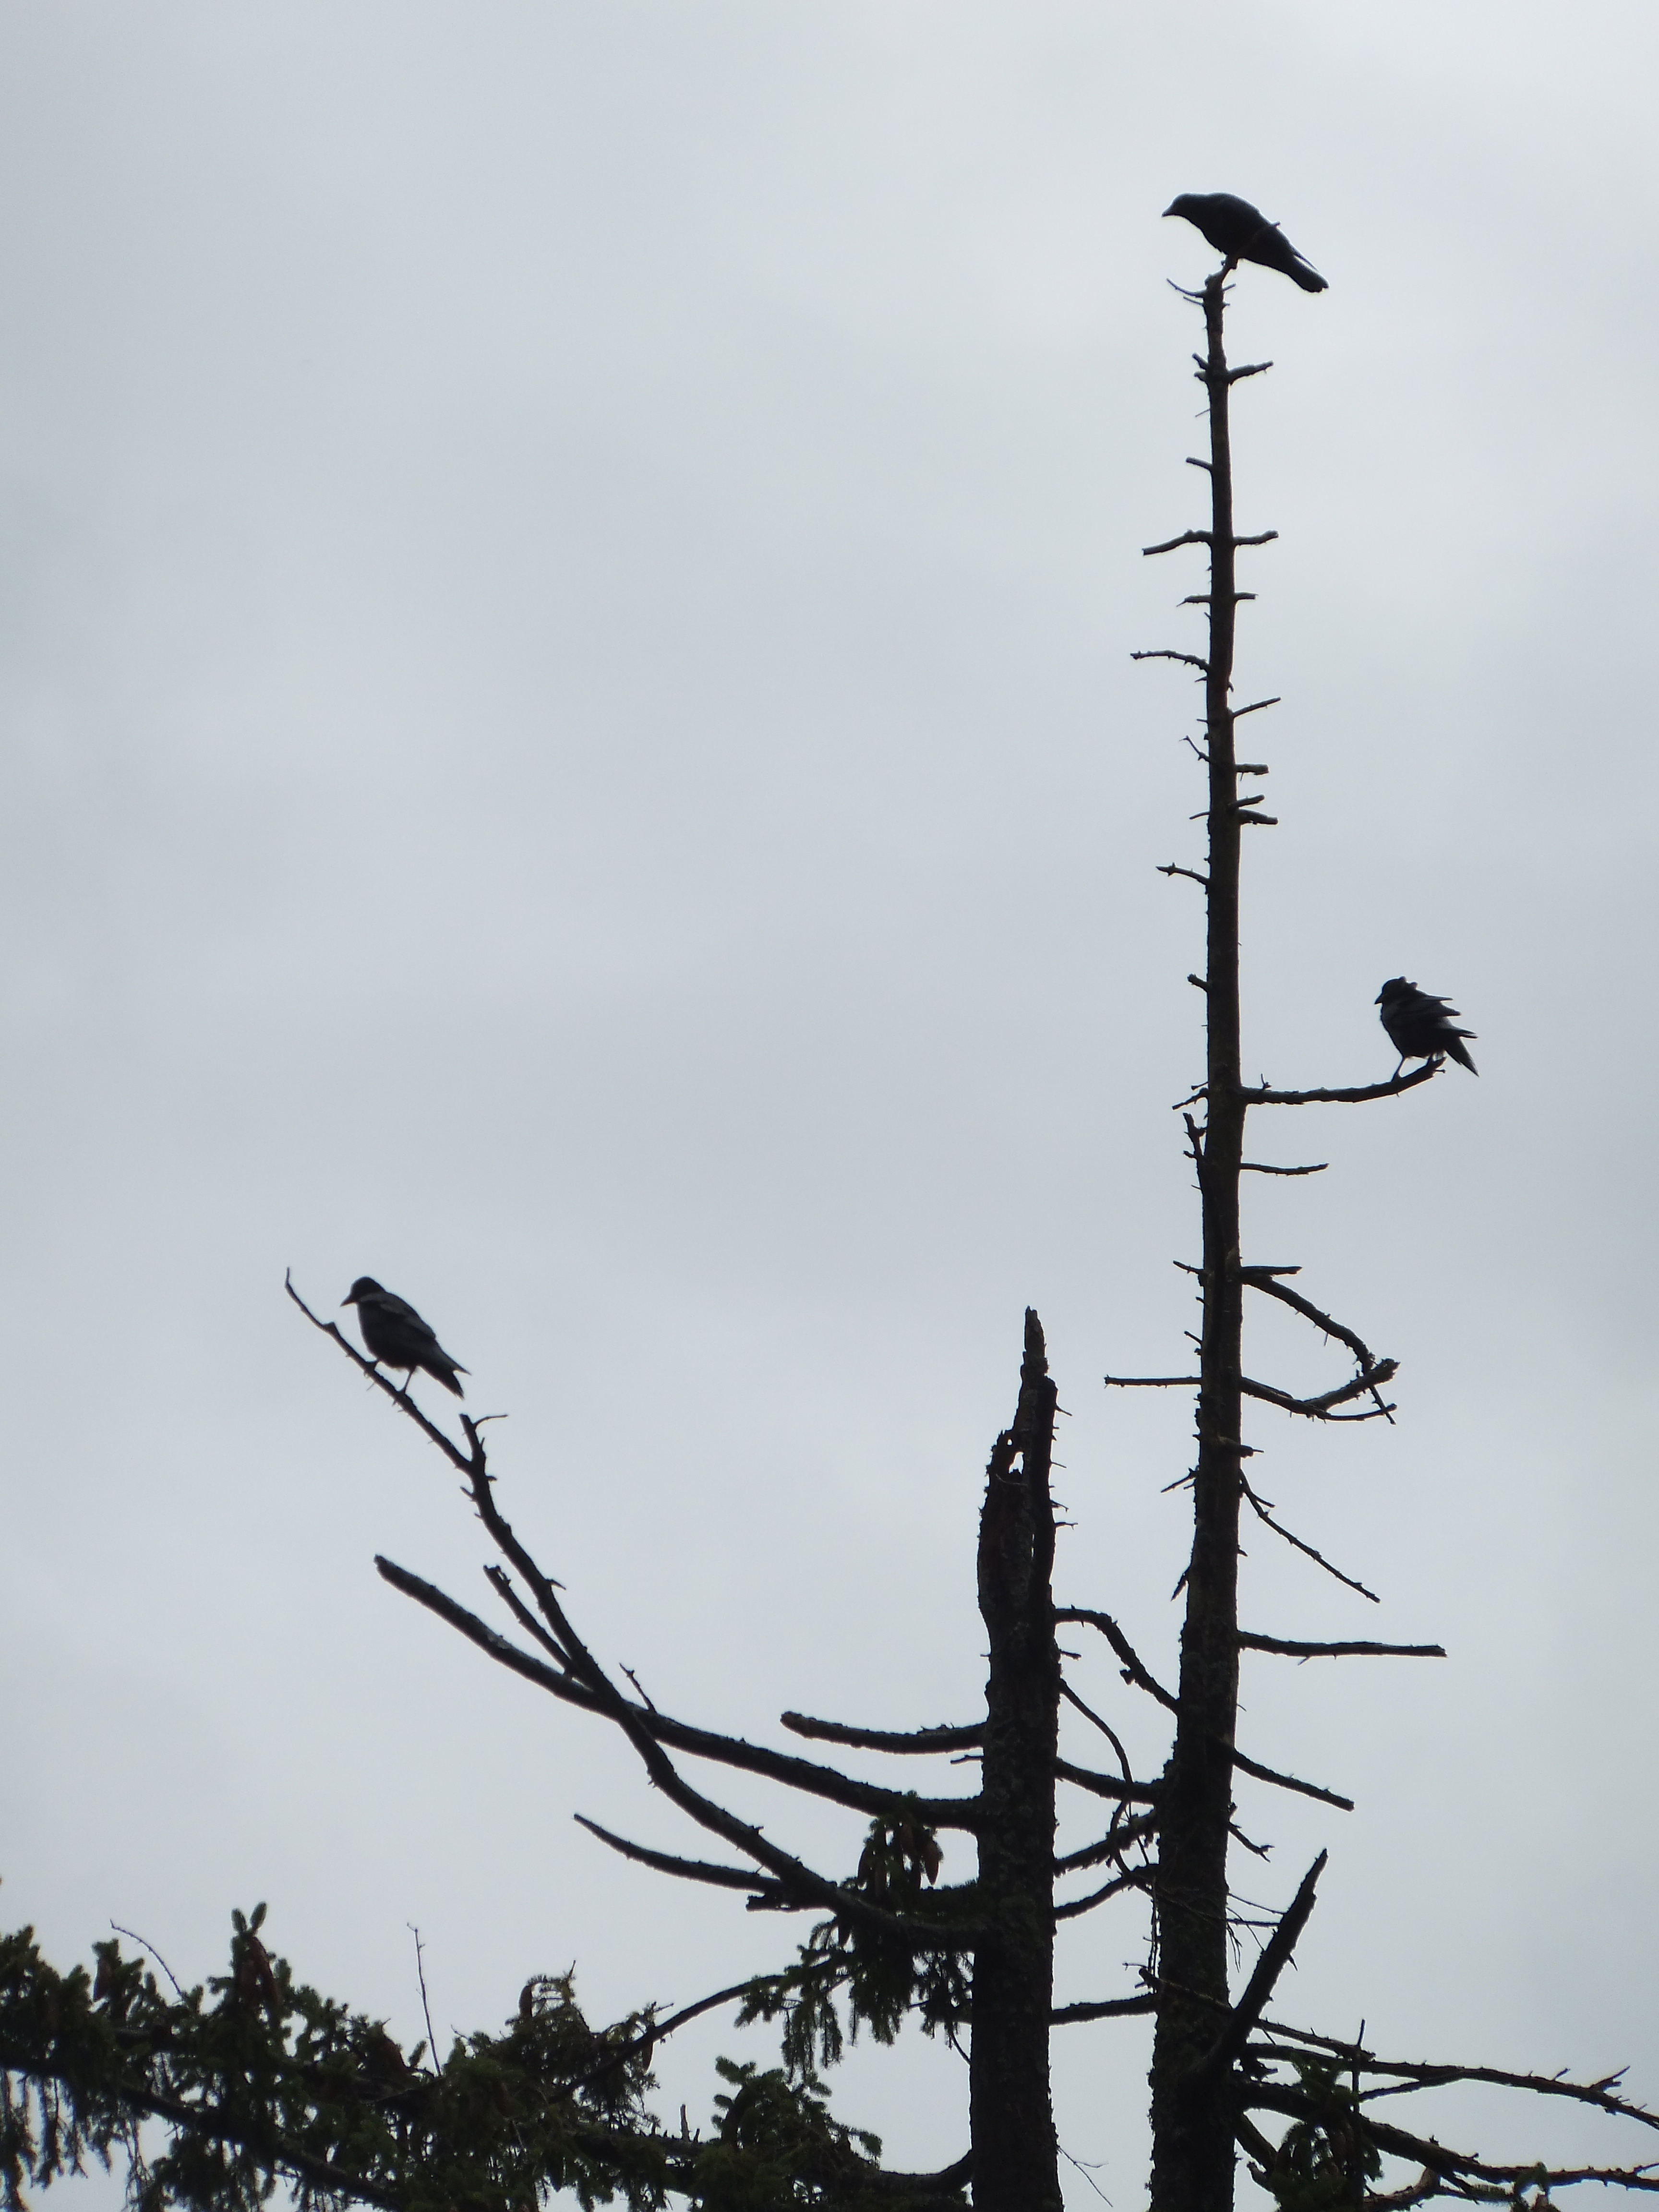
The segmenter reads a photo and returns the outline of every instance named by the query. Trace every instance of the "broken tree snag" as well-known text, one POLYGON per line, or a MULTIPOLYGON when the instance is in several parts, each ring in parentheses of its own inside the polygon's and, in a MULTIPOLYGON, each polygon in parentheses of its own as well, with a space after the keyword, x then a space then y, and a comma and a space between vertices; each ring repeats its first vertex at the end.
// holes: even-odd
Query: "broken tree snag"
POLYGON ((1048 2033, 1053 2000, 1053 1899, 1060 1662, 1054 1635, 1052 1588, 1054 1522, 1049 1486, 1056 1395, 1038 1316, 1028 1309, 1018 1407, 1012 1424, 997 1440, 989 1462, 978 1547, 978 1601, 990 1642, 979 1835, 979 1909, 984 1928, 974 1966, 970 2082, 975 2212, 1060 2212, 1062 2203, 1048 2076, 1048 2033))

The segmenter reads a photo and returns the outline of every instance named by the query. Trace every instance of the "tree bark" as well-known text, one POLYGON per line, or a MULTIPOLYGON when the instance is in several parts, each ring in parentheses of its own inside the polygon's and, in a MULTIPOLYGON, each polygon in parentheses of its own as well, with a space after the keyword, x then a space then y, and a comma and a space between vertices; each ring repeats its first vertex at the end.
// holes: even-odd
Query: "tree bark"
POLYGON ((1202 1322, 1194 1487, 1194 1538, 1188 1571, 1176 1738, 1162 1792, 1156 1902, 1160 1995, 1152 2074, 1153 2147, 1151 2212, 1231 2212, 1235 2159, 1227 2076, 1195 2093, 1190 2074, 1218 2035, 1227 2000, 1228 1853, 1237 1682, 1237 1564, 1242 1462, 1240 1444, 1243 1298, 1239 1247, 1239 1188, 1245 1109, 1241 1084, 1238 963, 1238 885, 1241 831, 1231 690, 1237 600, 1228 409, 1230 382, 1223 342, 1224 269, 1204 287, 1207 353, 1200 373, 1208 394, 1212 522, 1206 697, 1209 774, 1206 1110, 1198 1164, 1202 1208, 1202 1322))
POLYGON ((1054 1632, 1052 1581, 1054 1529, 1049 1479, 1056 1398, 1038 1316, 1028 1309, 1019 1396, 1013 1425, 999 1440, 989 1463, 978 1552, 979 1599, 989 1639, 979 1881, 988 1936, 977 1949, 973 1979, 970 2099, 975 2212, 1061 2212, 1048 2069, 1054 1940, 1053 1893, 1060 1662, 1054 1632))

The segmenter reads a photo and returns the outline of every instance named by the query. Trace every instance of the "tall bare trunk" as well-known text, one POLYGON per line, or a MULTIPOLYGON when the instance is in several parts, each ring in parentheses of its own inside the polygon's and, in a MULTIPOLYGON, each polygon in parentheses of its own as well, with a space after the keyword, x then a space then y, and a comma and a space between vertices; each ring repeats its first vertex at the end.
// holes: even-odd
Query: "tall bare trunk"
POLYGON ((1216 2037, 1227 1997, 1228 1844, 1231 1803, 1231 1755, 1237 1696, 1237 1595, 1242 1347, 1239 1195, 1244 1111, 1241 1091, 1238 949, 1239 814, 1231 688, 1237 603, 1228 407, 1231 380, 1223 346, 1224 271, 1204 288, 1208 352, 1200 372, 1209 398, 1212 520, 1206 704, 1209 760, 1206 1110, 1198 1161, 1202 1209, 1202 1325, 1193 1548, 1188 1571, 1176 1741, 1162 1795, 1157 1902, 1160 2001, 1152 2069, 1152 2212, 1227 2212, 1233 2202, 1234 2143, 1224 2094, 1194 2094, 1188 2077, 1216 2037))

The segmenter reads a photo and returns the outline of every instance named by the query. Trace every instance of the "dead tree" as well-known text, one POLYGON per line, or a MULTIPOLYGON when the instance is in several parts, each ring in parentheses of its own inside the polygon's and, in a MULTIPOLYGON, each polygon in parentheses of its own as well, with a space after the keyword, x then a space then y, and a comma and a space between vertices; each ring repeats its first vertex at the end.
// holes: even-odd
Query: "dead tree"
POLYGON ((1205 313, 1211 524, 1146 550, 1207 550, 1206 651, 1152 653, 1193 668, 1203 682, 1207 859, 1165 871, 1202 887, 1207 912, 1206 1076, 1180 1109, 1201 1199, 1198 1373, 1107 1379, 1113 1386, 1194 1389, 1196 1449, 1177 1686, 1164 1686, 1106 1611, 1054 1599, 1055 1516, 1049 1486, 1056 1399, 1037 1315, 1027 1311, 1017 1407, 990 1453, 978 1534, 978 1593, 989 1651, 982 1710, 969 1720, 902 1733, 785 1712, 794 1738, 868 1753, 975 1753, 981 1779, 972 1793, 926 1796, 672 1716, 601 1657, 557 1582, 502 1512, 479 1423, 462 1414, 459 1443, 288 1286, 295 1302, 457 1472, 495 1555, 484 1570, 507 1628, 384 1557, 380 1574, 501 1667, 623 1735, 661 1796, 720 1850, 714 1857, 666 1852, 576 1815, 599 1841, 652 1873, 741 1895, 750 1909, 811 1917, 793 1959, 659 2020, 649 2008, 599 2031, 582 2019, 569 1978, 531 1978, 505 2033, 459 2038, 446 2059, 301 1986, 262 1944, 259 1914, 237 1920, 228 1975, 175 2000, 118 1942, 99 1945, 98 1975, 55 1973, 27 1933, 0 1939, 0 2184, 9 2207, 81 2154, 126 2144, 146 2212, 252 2212, 280 2175, 307 2207, 361 2203, 386 2212, 517 2212, 562 2189, 653 2212, 673 2197, 715 2212, 812 2205, 833 2212, 945 2212, 970 2191, 976 2212, 1059 2212, 1062 2201, 1048 2064, 1054 2031, 1153 2013, 1153 2212, 1230 2212, 1238 2148, 1283 2212, 1526 2195, 1588 2179, 1659 2191, 1654 2168, 1490 2163, 1383 2118, 1377 2100, 1474 2080, 1561 2098, 1659 2130, 1612 2078, 1584 2084, 1460 2063, 1400 2060, 1268 2016, 1277 1982, 1311 1921, 1321 1851, 1234 1990, 1228 1948, 1243 1919, 1229 1874, 1237 1775, 1351 1810, 1338 1791, 1266 1767, 1237 1744, 1239 1655, 1444 1656, 1439 1646, 1303 1642, 1240 1627, 1238 1533, 1245 1510, 1349 1588, 1371 1595, 1281 1522, 1247 1477, 1246 1401, 1324 1424, 1388 1418, 1395 1363, 1240 1248, 1241 1176, 1320 1172, 1245 1158, 1246 1116, 1264 1107, 1393 1098, 1432 1080, 1438 1062, 1382 1084, 1284 1091, 1242 1079, 1237 890, 1244 830, 1273 824, 1255 784, 1267 770, 1237 758, 1236 725, 1273 701, 1232 705, 1237 551, 1273 536, 1235 532, 1229 436, 1231 390, 1267 364, 1230 368, 1223 340, 1229 264, 1192 298, 1205 313), (837 2054, 844 2011, 887 2041, 907 2018, 968 2045, 966 2135, 927 2172, 886 2169, 872 2141, 830 2118, 814 2067, 837 2054), (712 2131, 665 2128, 647 2105, 652 2052, 679 2024, 723 2005, 781 2024, 784 2067, 774 2074, 727 2064, 712 2131), (692 1767, 737 1770, 856 1815, 866 1832, 841 1869, 810 1864, 688 1777, 692 1767), (1056 1934, 1088 1912, 1152 1900, 1151 1944, 1137 1981, 1061 2008, 1052 2002, 1056 1934), (1308 1399, 1244 1373, 1246 1293, 1275 1299, 1348 1351, 1352 1374, 1308 1399), (1137 1776, 1116 1729, 1067 1674, 1055 1632, 1064 1623, 1098 1632, 1129 1695, 1167 1714, 1174 1739, 1160 1773, 1137 1776), (1056 1856, 1060 1792, 1099 1810, 1103 1832, 1056 1856), (1063 1755, 1061 1711, 1075 1712, 1112 1750, 1109 1771, 1063 1755), (167 2154, 145 2163, 133 2130, 145 2118, 169 2131, 167 2154), (973 1870, 939 1881, 958 1844, 974 1848, 973 1870))
MULTIPOLYGON (((1210 525, 1144 550, 1152 556, 1200 547, 1207 554, 1208 588, 1182 601, 1204 609, 1208 635, 1202 654, 1167 647, 1134 656, 1188 666, 1202 685, 1207 849, 1202 869, 1169 862, 1163 872, 1202 890, 1207 921, 1205 974, 1188 978, 1203 992, 1207 1043, 1204 1082, 1180 1106, 1201 1200, 1201 1258, 1195 1270, 1202 1317, 1195 1376, 1106 1378, 1115 1387, 1196 1388, 1192 1547, 1188 1565, 1173 1746, 1158 1793, 1155 1984, 1158 2003, 1152 2081, 1153 2212, 1227 2212, 1233 2201, 1236 2142, 1251 2156, 1255 2179, 1286 2203, 1414 2203, 1437 2193, 1474 2193, 1540 2169, 1490 2167, 1371 2119, 1364 2099, 1403 2076, 1352 2045, 1263 2027, 1263 2011, 1310 1915, 1324 1852, 1310 1869, 1241 1994, 1230 1995, 1227 1942, 1235 1915, 1229 1873, 1235 1772, 1261 1773, 1236 1747, 1239 1650, 1347 1656, 1404 1650, 1370 1643, 1312 1645, 1241 1631, 1238 1601, 1240 1517, 1244 1509, 1349 1587, 1372 1595, 1281 1525, 1247 1478, 1244 1401, 1256 1400, 1297 1419, 1331 1423, 1391 1417, 1384 1393, 1398 1366, 1285 1282, 1297 1267, 1252 1264, 1243 1253, 1239 1194, 1243 1175, 1322 1173, 1325 1163, 1285 1166, 1245 1159, 1245 1120, 1252 1109, 1394 1098, 1433 1079, 1441 1058, 1381 1084, 1284 1091, 1243 1082, 1240 1030, 1238 890, 1245 830, 1277 823, 1262 808, 1267 763, 1238 758, 1237 724, 1279 700, 1233 704, 1237 611, 1255 594, 1237 588, 1237 552, 1271 543, 1275 531, 1239 534, 1233 512, 1230 404, 1233 387, 1273 364, 1229 365, 1223 337, 1231 259, 1189 298, 1204 313, 1206 349, 1194 357, 1206 402, 1210 453, 1190 463, 1208 475, 1210 525), (1353 1373, 1332 1389, 1308 1399, 1245 1374, 1243 1342, 1247 1292, 1284 1304, 1352 1354, 1353 1373), (1369 2188, 1383 2152, 1419 2161, 1420 2179, 1382 2199, 1369 2188), (1256 2112, 1291 2115, 1296 2124, 1275 2146, 1251 2118, 1256 2112)), ((1655 2186, 1635 2171, 1593 2178, 1655 2186)), ((1610 2083, 1571 2091, 1594 2104, 1610 2083)), ((1498 2077, 1449 2068, 1438 2080, 1498 2077)), ((1507 2075, 1510 2084, 1542 2089, 1542 2081, 1507 2075)))

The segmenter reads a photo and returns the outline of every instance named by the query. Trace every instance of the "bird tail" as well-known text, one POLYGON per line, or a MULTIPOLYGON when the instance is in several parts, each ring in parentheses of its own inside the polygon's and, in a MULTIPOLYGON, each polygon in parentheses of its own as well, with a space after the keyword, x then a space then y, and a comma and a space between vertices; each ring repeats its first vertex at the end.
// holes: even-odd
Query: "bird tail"
POLYGON ((1450 1056, 1471 1073, 1478 1075, 1478 1070, 1462 1040, 1465 1036, 1473 1036, 1470 1032, 1450 1031, 1446 1033, 1446 1049, 1450 1056))
POLYGON ((1288 272, 1301 289, 1313 294, 1328 289, 1328 282, 1298 257, 1297 263, 1289 269, 1288 272))
POLYGON ((456 1377, 458 1374, 471 1372, 456 1364, 447 1370, 433 1369, 435 1378, 459 1398, 464 1398, 465 1393, 462 1386, 456 1377))

